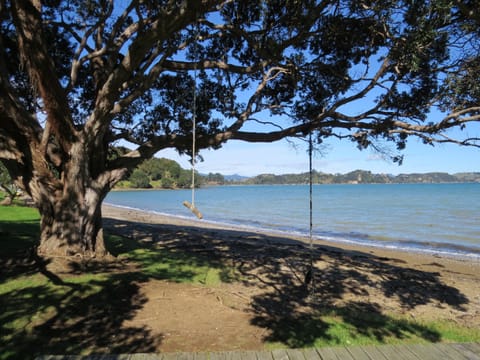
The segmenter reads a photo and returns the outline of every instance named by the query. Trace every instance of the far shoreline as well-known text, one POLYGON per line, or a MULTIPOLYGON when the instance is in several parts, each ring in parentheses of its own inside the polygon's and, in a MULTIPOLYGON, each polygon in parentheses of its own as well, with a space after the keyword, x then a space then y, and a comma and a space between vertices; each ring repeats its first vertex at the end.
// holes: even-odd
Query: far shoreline
MULTIPOLYGON (((480 184, 480 181, 458 181, 454 182, 386 182, 385 183, 379 182, 349 182, 329 183, 325 182, 313 183, 312 186, 325 185, 396 185, 428 185, 469 184, 480 184)), ((249 183, 235 182, 233 183, 226 183, 222 184, 214 183, 206 184, 194 187, 196 190, 204 188, 217 187, 255 186, 308 186, 309 184, 305 182, 297 183, 249 183)), ((183 188, 167 188, 159 187, 143 188, 115 187, 109 191, 168 191, 191 190, 191 187, 183 188)))

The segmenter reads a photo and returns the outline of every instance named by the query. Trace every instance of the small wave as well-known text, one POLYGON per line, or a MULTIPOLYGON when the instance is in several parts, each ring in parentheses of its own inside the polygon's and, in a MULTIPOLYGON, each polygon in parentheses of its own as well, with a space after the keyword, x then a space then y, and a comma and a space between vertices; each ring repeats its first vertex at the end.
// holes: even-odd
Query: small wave
MULTIPOLYGON (((313 241, 325 241, 334 244, 346 244, 358 246, 363 246, 418 253, 423 253, 445 257, 464 258, 475 261, 480 261, 480 248, 473 246, 454 244, 446 242, 429 242, 406 239, 399 240, 387 237, 379 238, 372 237, 368 234, 359 232, 344 232, 324 231, 314 230, 313 237, 313 241)), ((105 202, 105 205, 164 216, 222 227, 227 227, 245 231, 258 233, 265 232, 280 236, 302 238, 304 241, 309 239, 309 231, 303 227, 297 227, 263 222, 259 220, 249 220, 236 217, 228 220, 221 217, 207 218, 203 220, 199 220, 192 215, 180 215, 176 213, 163 212, 124 205, 105 202)))
POLYGON ((473 260, 480 261, 480 249, 461 246, 455 244, 435 243, 427 243, 411 241, 388 241, 362 238, 362 239, 350 237, 338 236, 327 236, 315 235, 315 240, 359 246, 363 246, 415 253, 422 253, 441 256, 442 257, 465 258, 473 260))
POLYGON ((104 202, 105 205, 129 210, 135 211, 152 214, 168 217, 185 220, 199 222, 199 223, 203 220, 199 220, 195 217, 184 215, 174 214, 165 212, 161 212, 153 210, 139 208, 130 206, 114 204, 112 203, 104 202))

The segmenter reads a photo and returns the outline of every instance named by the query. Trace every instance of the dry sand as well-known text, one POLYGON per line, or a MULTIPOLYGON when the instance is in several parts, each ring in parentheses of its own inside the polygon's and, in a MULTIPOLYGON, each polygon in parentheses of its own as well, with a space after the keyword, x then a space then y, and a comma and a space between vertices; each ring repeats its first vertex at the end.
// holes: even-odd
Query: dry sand
MULTIPOLYGON (((158 247, 203 256, 219 264, 233 266, 241 276, 239 281, 208 287, 174 283, 157 278, 142 284, 142 292, 146 299, 144 306, 123 326, 140 326, 149 330, 153 337, 160 339, 155 346, 157 351, 175 351, 254 350, 263 349, 265 341, 282 342, 291 347, 311 345, 314 337, 327 337, 326 328, 311 322, 316 315, 335 311, 348 323, 362 331, 371 332, 377 336, 397 336, 401 340, 403 334, 393 334, 379 323, 371 329, 362 327, 357 318, 358 314, 376 314, 380 319, 403 314, 419 325, 424 320, 444 320, 468 327, 480 327, 480 262, 475 260, 385 249, 316 241, 313 250, 309 249, 307 239, 209 224, 201 221, 183 219, 109 206, 103 206, 104 224, 108 232, 120 234, 158 247), (291 331, 290 324, 308 323, 310 331, 304 334, 291 331), (310 258, 314 262, 313 280, 305 285, 305 277, 309 269, 310 258)), ((418 333, 427 340, 436 341, 435 336, 419 326, 418 333)))

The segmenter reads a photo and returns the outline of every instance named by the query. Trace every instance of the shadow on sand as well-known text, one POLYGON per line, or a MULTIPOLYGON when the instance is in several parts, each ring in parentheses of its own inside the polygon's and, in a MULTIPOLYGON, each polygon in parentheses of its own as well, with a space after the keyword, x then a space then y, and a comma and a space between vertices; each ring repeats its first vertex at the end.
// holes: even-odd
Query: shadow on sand
POLYGON ((399 260, 384 258, 360 251, 345 251, 334 246, 318 246, 310 253, 304 243, 290 239, 241 231, 166 225, 139 224, 109 219, 106 224, 110 232, 146 243, 161 244, 162 249, 188 254, 189 260, 197 263, 212 262, 213 266, 234 266, 241 275, 240 280, 244 285, 258 289, 251 302, 252 324, 266 329, 264 341, 277 342, 290 347, 306 347, 321 343, 335 344, 343 342, 342 335, 332 331, 336 324, 324 319, 340 319, 346 331, 356 336, 378 341, 395 338, 400 340, 410 338, 423 339, 430 342, 441 341, 440 334, 414 321, 392 317, 387 314, 388 307, 381 303, 383 299, 389 300, 405 312, 422 305, 428 304, 463 311, 469 299, 457 289, 443 283, 438 272, 423 271, 409 268, 399 260), (312 280, 307 286, 305 282, 305 275, 309 268, 310 255, 316 265, 312 280))
MULTIPOLYGON (((391 318, 379 303, 378 296, 397 302, 401 308, 408 310, 424 304, 433 303, 459 310, 469 301, 458 289, 443 284, 438 273, 421 271, 402 266, 391 259, 380 258, 365 252, 346 252, 333 246, 317 246, 312 253, 308 253, 303 243, 288 239, 241 231, 209 229, 170 225, 153 225, 104 218, 105 229, 110 236, 109 249, 115 255, 139 249, 149 249, 136 263, 118 260, 110 263, 93 263, 65 262, 62 271, 52 271, 51 264, 34 256, 0 257, 1 283, 16 279, 17 287, 10 289, 4 287, 0 295, 0 329, 2 333, 2 358, 31 358, 36 354, 76 354, 84 352, 111 353, 157 352, 162 342, 159 336, 153 336, 148 329, 123 325, 125 321, 133 318, 147 300, 140 290, 141 283, 154 279, 164 279, 172 281, 187 281, 196 275, 177 266, 179 262, 198 266, 205 265, 221 269, 233 266, 240 275, 238 279, 245 286, 256 289, 249 308, 252 324, 265 329, 264 341, 277 342, 290 347, 306 347, 322 341, 330 344, 341 343, 340 335, 331 330, 336 325, 327 319, 339 318, 350 333, 372 339, 415 337, 435 342, 441 340, 440 335, 416 322, 391 318), (311 255, 316 265, 311 284, 307 286, 303 283, 311 255), (169 266, 158 267, 152 266, 163 261, 169 266)), ((233 281, 228 272, 219 275, 222 281, 233 281)))

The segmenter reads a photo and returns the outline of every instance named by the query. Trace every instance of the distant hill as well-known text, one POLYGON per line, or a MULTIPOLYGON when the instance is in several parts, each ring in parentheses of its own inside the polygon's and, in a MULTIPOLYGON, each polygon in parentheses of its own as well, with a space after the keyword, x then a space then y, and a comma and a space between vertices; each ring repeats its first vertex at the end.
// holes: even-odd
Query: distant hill
POLYGON ((225 181, 234 182, 241 182, 245 181, 249 179, 249 177, 236 174, 232 174, 234 175, 223 175, 225 181))
MULTIPOLYGON (((376 174, 369 171, 361 170, 357 170, 344 174, 330 174, 314 171, 312 174, 312 181, 316 184, 349 184, 372 183, 445 183, 468 182, 480 182, 480 172, 450 174, 441 172, 419 173, 393 175, 389 174, 376 174)), ((304 173, 276 175, 272 174, 262 174, 243 181, 243 183, 250 184, 304 184, 309 183, 309 172, 304 173)))
MULTIPOLYGON (((441 172, 419 173, 393 175, 389 174, 377 174, 363 170, 357 170, 344 174, 331 174, 314 171, 312 173, 312 181, 316 184, 349 184, 372 183, 440 183, 473 182, 480 183, 480 172, 469 172, 450 174, 441 172)), ((133 171, 129 178, 118 184, 116 188, 159 188, 174 189, 191 187, 191 170, 182 168, 177 162, 163 158, 154 158, 146 161, 133 171)), ((306 173, 277 175, 273 174, 263 174, 252 177, 241 176, 237 174, 229 175, 223 175, 219 173, 197 174, 195 184, 196 186, 234 184, 308 184, 310 175, 306 173)))

